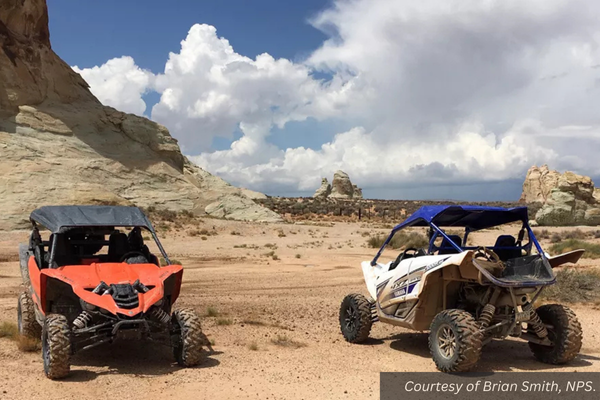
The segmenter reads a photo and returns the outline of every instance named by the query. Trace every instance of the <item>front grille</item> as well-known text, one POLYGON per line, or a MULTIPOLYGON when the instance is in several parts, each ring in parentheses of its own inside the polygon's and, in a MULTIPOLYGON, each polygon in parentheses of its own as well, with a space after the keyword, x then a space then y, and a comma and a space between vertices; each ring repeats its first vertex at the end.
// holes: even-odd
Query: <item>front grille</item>
POLYGON ((138 293, 131 284, 127 283, 128 284, 111 284, 109 291, 116 304, 119 308, 126 309, 133 309, 139 307, 139 302, 138 293))

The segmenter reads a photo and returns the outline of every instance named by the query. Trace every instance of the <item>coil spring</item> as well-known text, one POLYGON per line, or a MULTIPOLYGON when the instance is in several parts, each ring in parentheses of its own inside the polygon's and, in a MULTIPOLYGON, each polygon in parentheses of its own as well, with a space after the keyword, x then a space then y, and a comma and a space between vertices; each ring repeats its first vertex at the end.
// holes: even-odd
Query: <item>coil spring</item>
POLYGON ((150 310, 149 314, 151 318, 156 320, 161 323, 165 324, 169 322, 170 318, 169 314, 160 308, 156 307, 154 307, 150 310))
POLYGON ((78 328, 81 329, 87 326, 90 321, 91 323, 93 316, 89 312, 85 311, 84 311, 73 321, 73 325, 78 328))
POLYGON ((480 324, 483 329, 487 328, 490 324, 491 322, 496 309, 494 305, 490 303, 487 303, 483 308, 480 315, 479 320, 480 324))
POLYGON ((530 326, 537 336, 542 339, 547 337, 548 333, 548 332, 545 326, 541 320, 538 314, 533 310, 531 310, 530 315, 530 319, 528 322, 528 326, 530 326))

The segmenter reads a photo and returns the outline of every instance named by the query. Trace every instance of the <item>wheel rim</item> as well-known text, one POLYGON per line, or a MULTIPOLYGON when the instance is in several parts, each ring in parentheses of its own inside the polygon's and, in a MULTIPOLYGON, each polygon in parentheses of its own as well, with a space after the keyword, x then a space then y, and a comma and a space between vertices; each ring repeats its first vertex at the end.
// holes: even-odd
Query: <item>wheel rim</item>
POLYGON ((345 326, 346 330, 350 332, 354 332, 357 326, 358 314, 356 308, 351 305, 346 309, 346 311, 344 321, 345 326))
POLYGON ((448 325, 442 325, 438 330, 437 335, 438 347, 442 356, 447 359, 451 359, 454 355, 456 351, 456 336, 452 328, 448 325))

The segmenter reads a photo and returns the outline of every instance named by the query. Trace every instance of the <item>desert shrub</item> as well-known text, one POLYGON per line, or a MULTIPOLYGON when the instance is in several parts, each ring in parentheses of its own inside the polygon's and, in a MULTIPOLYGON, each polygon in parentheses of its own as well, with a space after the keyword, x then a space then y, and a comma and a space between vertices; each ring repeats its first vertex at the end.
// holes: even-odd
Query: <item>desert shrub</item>
POLYGON ((584 302, 596 300, 600 295, 600 273, 592 270, 562 269, 556 273, 557 284, 545 288, 541 295, 542 299, 559 302, 584 302))
POLYGON ((538 240, 547 239, 548 239, 551 237, 551 233, 547 229, 544 229, 540 230, 533 230, 533 232, 535 236, 538 240))
POLYGON ((202 240, 204 241, 208 239, 207 236, 202 236, 201 239, 202 240))
POLYGON ((13 339, 17 337, 18 335, 18 328, 16 324, 11 322, 5 322, 7 321, 0 323, 0 338, 5 337, 13 339))
POLYGON ((216 317, 220 314, 218 311, 215 307, 209 306, 208 308, 207 306, 206 314, 204 314, 208 317, 216 317))
POLYGON ((554 233, 551 237, 551 243, 558 243, 562 241, 562 238, 560 234, 556 233, 554 233))
POLYGON ((271 342, 277 346, 295 348, 300 348, 308 346, 305 343, 296 341, 287 337, 288 336, 282 335, 277 335, 277 337, 271 339, 271 342))
POLYGON ((257 343, 255 342, 251 342, 253 343, 248 344, 248 349, 253 351, 257 351, 259 349, 257 343))
POLYGON ((230 234, 235 236, 238 235, 236 236, 241 236, 241 233, 236 231, 231 231, 231 232, 230 234))
POLYGON ((585 258, 595 259, 600 258, 600 245, 575 239, 569 239, 562 242, 556 243, 550 247, 550 252, 553 254, 558 254, 584 248, 585 252, 582 257, 585 258))
POLYGON ((301 254, 297 253, 295 256, 295 258, 300 259, 302 257, 301 254))
POLYGON ((224 318, 220 318, 216 320, 216 324, 220 326, 230 325, 233 323, 231 319, 224 318))
POLYGON ((11 253, 9 254, 0 254, 0 262, 18 262, 19 260, 19 254, 17 253, 11 253))
POLYGON ((574 229, 576 230, 564 231, 561 232, 561 236, 565 239, 585 239, 588 235, 580 229, 574 229))
POLYGON ((592 236, 597 239, 600 239, 600 230, 596 230, 592 232, 591 231, 592 236))
MULTIPOLYGON (((403 232, 399 232, 394 235, 388 246, 394 249, 415 247, 413 248, 422 248, 427 247, 429 242, 425 236, 421 234, 414 232, 407 233, 403 232)), ((383 244, 388 236, 378 235, 376 236, 370 237, 367 241, 368 246, 372 248, 380 248, 383 244)))
POLYGON ((279 260, 279 256, 278 258, 277 254, 273 254, 272 257, 272 259, 276 261, 279 260))
POLYGON ((196 229, 188 231, 188 235, 194 237, 195 237, 200 235, 200 231, 196 229))

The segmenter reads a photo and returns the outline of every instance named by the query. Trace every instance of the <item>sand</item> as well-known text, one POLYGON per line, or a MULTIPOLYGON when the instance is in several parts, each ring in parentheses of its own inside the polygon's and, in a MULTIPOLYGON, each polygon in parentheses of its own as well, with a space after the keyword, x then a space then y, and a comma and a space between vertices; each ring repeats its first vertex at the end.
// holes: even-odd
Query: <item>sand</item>
MULTIPOLYGON (((153 343, 123 341, 76 354, 72 359, 72 376, 62 381, 52 381, 44 377, 40 352, 23 353, 7 338, 0 339, 0 399, 105 399, 123 396, 129 399, 148 398, 197 399, 377 399, 379 395, 379 373, 383 371, 436 371, 427 347, 427 333, 415 332, 378 323, 373 326, 370 339, 366 344, 355 345, 344 342, 339 330, 338 313, 340 302, 346 294, 356 292, 366 294, 359 262, 371 259, 376 250, 365 247, 366 234, 387 233, 388 229, 379 229, 366 223, 337 223, 324 226, 247 223, 205 219, 197 228, 219 232, 214 236, 190 236, 186 230, 161 234, 165 248, 172 258, 182 262, 185 268, 182 292, 176 306, 195 308, 203 317, 203 330, 215 344, 199 368, 183 369, 174 364, 170 349, 153 343), (219 313, 215 318, 206 316, 209 306, 219 313)), ((584 330, 583 348, 577 359, 565 366, 545 365, 534 360, 525 342, 518 340, 494 341, 484 348, 483 355, 475 371, 600 371, 600 322, 596 305, 573 304, 584 330)), ((0 321, 16 322, 16 307, 21 281, 17 261, 0 262, 0 321)), ((27 238, 28 231, 0 232, 0 257, 16 254, 17 244, 27 238)), ((502 231, 492 230, 473 238, 491 241, 502 231)), ((599 260, 585 260, 579 264, 584 268, 599 268, 599 260)), ((392 259, 397 253, 389 250, 381 260, 392 259)))

